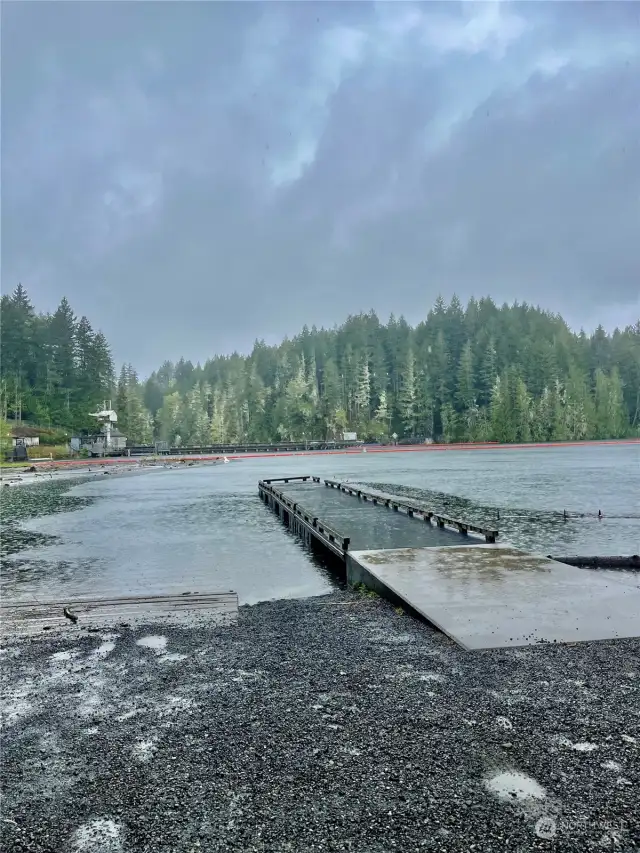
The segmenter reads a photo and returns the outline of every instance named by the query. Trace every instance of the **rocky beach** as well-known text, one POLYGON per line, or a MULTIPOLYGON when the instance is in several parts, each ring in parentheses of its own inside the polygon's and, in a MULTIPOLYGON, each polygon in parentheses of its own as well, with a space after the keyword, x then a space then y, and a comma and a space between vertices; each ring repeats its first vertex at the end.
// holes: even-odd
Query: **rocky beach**
POLYGON ((443 635, 363 591, 339 591, 316 599, 270 602, 240 609, 237 625, 226 626, 115 625, 107 631, 71 625, 36 639, 5 639, 2 657, 3 729, 2 847, 6 851, 229 851, 382 851, 631 850, 640 848, 637 794, 640 781, 640 641, 537 647, 478 653, 465 652, 443 635))

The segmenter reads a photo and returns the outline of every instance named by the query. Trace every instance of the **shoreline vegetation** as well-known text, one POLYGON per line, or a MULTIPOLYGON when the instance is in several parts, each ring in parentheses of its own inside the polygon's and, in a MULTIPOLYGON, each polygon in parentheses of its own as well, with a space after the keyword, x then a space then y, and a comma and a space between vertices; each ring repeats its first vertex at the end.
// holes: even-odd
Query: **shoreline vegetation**
POLYGON ((161 439, 173 447, 339 439, 344 432, 356 432, 359 439, 387 443, 396 435, 407 445, 430 439, 437 445, 528 445, 640 437, 640 320, 608 335, 601 326, 590 336, 572 331, 560 316, 526 304, 496 305, 489 297, 469 300, 465 308, 455 295, 447 306, 440 296, 424 320, 413 327, 392 315, 384 325, 373 312, 352 316, 334 329, 303 328, 300 334, 273 347, 258 339, 249 355, 214 356, 202 364, 181 359, 175 364, 167 361, 142 382, 132 365, 123 365, 117 380, 109 344, 102 332, 95 332, 86 316, 78 319, 65 298, 53 314, 38 314, 21 284, 2 300, 0 414, 3 450, 10 440, 8 420, 48 431, 41 439, 58 446, 76 432, 96 429, 89 413, 105 399, 111 399, 118 414, 118 426, 132 445, 145 445, 161 439))
POLYGON ((640 438, 629 437, 625 439, 605 440, 594 440, 517 444, 478 443, 402 445, 384 445, 323 450, 251 452, 209 455, 203 454, 184 455, 183 457, 168 456, 138 457, 106 457, 97 459, 57 459, 26 463, 0 462, 0 471, 4 469, 15 473, 41 471, 52 472, 56 470, 82 470, 86 468, 103 468, 107 465, 127 466, 132 468, 166 466, 177 467, 180 462, 189 465, 204 463, 250 459, 276 457, 335 455, 342 454, 350 455, 364 453, 402 453, 440 451, 520 450, 588 446, 617 446, 640 445, 640 438))

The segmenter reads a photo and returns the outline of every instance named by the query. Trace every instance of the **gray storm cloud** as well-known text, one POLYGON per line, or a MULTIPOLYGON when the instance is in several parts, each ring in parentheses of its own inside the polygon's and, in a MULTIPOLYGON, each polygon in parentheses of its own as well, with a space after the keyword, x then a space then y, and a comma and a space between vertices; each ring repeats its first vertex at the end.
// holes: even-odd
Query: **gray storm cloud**
POLYGON ((423 317, 438 293, 525 300, 562 313, 574 327, 632 323, 640 312, 640 12, 632 3, 546 4, 477 3, 381 4, 135 4, 58 2, 2 5, 2 282, 6 291, 22 280, 38 307, 51 310, 63 294, 107 334, 117 360, 133 361, 145 372, 166 358, 204 359, 216 352, 248 349, 256 336, 275 341, 305 324, 332 324, 359 310, 402 313, 413 323, 423 317))

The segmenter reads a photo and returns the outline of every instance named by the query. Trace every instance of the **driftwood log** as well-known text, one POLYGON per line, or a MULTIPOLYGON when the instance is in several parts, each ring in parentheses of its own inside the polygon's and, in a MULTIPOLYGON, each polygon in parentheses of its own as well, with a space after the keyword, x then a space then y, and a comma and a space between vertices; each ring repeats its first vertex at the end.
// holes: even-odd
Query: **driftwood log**
POLYGON ((585 568, 629 569, 636 569, 640 570, 640 555, 620 556, 550 556, 548 558, 573 566, 585 568))

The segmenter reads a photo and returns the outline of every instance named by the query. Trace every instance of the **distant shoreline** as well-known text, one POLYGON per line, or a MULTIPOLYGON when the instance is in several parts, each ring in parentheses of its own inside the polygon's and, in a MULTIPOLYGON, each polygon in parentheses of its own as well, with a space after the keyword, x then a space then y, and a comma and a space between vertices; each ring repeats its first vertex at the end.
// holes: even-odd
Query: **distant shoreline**
MULTIPOLYGON (((253 452, 229 454, 192 455, 185 452, 184 456, 189 462, 221 460, 225 458, 233 461, 250 458, 288 457, 338 455, 360 455, 364 453, 407 453, 443 451, 514 450, 588 446, 617 446, 640 445, 640 438, 619 439, 506 444, 488 443, 423 444, 415 445, 364 445, 357 447, 321 450, 253 452)), ((25 463, 25 467, 33 465, 38 469, 42 469, 114 465, 134 465, 148 457, 107 457, 98 459, 57 460, 34 463, 25 463)), ((160 459, 173 462, 184 457, 165 456, 160 459)))

